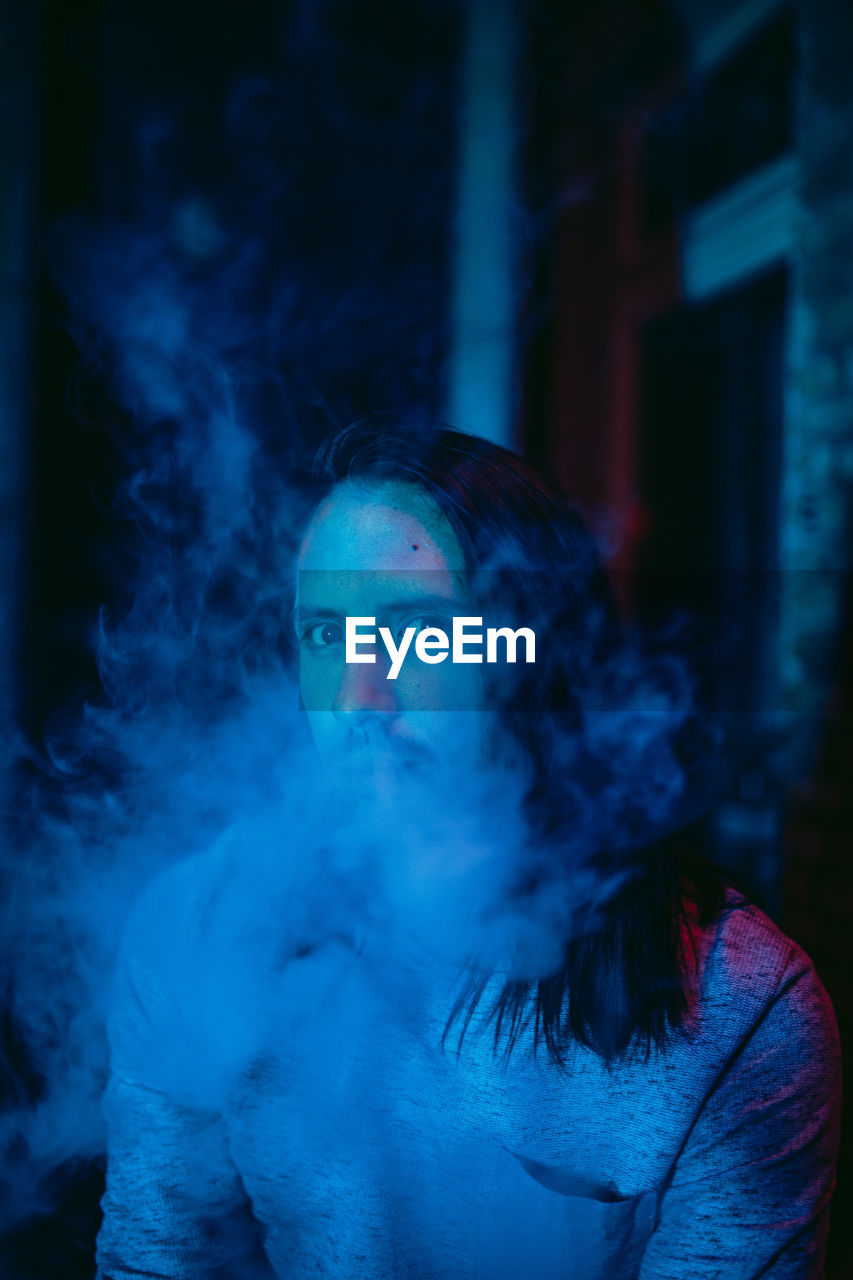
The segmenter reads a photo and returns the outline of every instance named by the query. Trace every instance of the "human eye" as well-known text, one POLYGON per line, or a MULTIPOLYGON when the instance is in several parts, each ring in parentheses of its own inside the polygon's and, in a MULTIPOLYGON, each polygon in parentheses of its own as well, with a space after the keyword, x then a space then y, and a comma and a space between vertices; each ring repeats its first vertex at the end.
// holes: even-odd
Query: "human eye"
POLYGON ((343 642, 344 637, 343 628, 337 621, 321 620, 310 624, 304 630, 301 638, 304 645, 315 652, 321 652, 343 642))
POLYGON ((399 626, 397 638, 401 638, 407 628, 414 627, 416 634, 427 629, 437 629, 448 633, 451 629, 451 619, 446 615, 435 612, 414 613, 406 618, 399 626))

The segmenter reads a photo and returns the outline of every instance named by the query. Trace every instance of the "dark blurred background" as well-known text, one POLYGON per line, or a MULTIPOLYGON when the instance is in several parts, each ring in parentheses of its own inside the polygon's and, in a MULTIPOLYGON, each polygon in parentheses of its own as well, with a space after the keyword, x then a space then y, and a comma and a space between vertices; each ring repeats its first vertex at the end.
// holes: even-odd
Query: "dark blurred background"
MULTIPOLYGON (((111 269, 118 294, 127 257, 141 238, 161 246, 173 278, 209 303, 207 340, 245 371, 243 411, 273 458, 295 468, 330 429, 361 413, 387 408, 448 422, 524 450, 575 497, 603 540, 626 615, 655 624, 686 611, 727 658, 713 680, 727 719, 730 765, 713 810, 692 833, 703 850, 741 875, 766 910, 811 954, 834 1002, 844 1041, 851 1042, 853 909, 853 625, 849 570, 853 419, 853 11, 843 0, 527 0, 291 0, 258 0, 250 6, 140 0, 2 2, 0 48, 0 687, 9 716, 38 754, 57 725, 99 686, 91 634, 99 606, 123 607, 134 562, 134 526, 110 507, 133 434, 132 414, 112 400, 97 332, 77 322, 76 307, 111 269)), ((56 1170, 55 1215, 36 1217, 4 1245, 10 1275, 91 1277, 102 1169, 96 1164, 56 1170)), ((828 1276, 853 1275, 853 1125, 846 1126, 828 1276)), ((13 1025, 4 1027, 6 1058, 20 1058, 13 1025)), ((21 1089, 14 1071, 3 1069, 3 1089, 21 1089)))

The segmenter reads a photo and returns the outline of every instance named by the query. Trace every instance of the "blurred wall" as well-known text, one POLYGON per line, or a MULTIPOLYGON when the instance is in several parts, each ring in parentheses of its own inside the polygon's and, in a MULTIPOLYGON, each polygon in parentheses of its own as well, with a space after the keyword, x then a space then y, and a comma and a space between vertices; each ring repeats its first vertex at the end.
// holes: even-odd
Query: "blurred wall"
MULTIPOLYGON (((712 815, 692 833, 700 848, 742 876, 761 902, 812 954, 836 1007, 845 1045, 853 1032, 853 868, 851 864, 850 562, 853 435, 853 8, 841 0, 714 0, 573 7, 571 13, 541 2, 528 28, 527 106, 531 130, 525 184, 544 232, 529 250, 531 296, 526 304, 523 427, 528 448, 582 504, 608 551, 626 613, 656 623, 688 610, 721 659, 706 691, 727 719, 731 768, 712 815)), ((848 1122, 845 1133, 828 1275, 853 1275, 853 1251, 848 1232, 853 1176, 848 1122)))
POLYGON ((5 719, 19 712, 15 673, 20 654, 21 559, 25 526, 28 518, 27 486, 32 400, 33 265, 34 247, 33 227, 38 197, 39 166, 38 135, 41 78, 39 72, 41 24, 40 4, 5 7, 3 39, 0 43, 0 289, 0 703, 5 719))

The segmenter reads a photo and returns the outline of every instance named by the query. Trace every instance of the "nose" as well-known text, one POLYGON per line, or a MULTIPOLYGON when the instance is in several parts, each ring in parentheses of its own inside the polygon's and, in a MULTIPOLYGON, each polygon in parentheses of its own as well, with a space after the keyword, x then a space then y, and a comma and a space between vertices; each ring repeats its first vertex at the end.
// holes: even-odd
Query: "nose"
POLYGON ((339 686, 333 705, 333 713, 338 720, 355 725, 371 718, 390 719, 396 715, 398 706, 395 690, 395 682, 387 678, 389 663, 377 654, 375 663, 343 663, 339 686))

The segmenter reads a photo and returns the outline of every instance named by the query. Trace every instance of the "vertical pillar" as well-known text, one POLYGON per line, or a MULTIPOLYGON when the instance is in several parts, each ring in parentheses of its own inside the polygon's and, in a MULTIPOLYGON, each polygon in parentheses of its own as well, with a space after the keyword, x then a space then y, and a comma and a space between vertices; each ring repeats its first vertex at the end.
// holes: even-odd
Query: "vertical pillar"
MULTIPOLYGON (((853 235, 853 100, 850 93, 850 68, 853 55, 853 10, 842 0, 803 0, 800 6, 801 64, 797 113, 797 143, 800 166, 800 223, 794 246, 780 510, 780 558, 781 571, 779 653, 782 711, 793 720, 815 724, 828 691, 841 616, 842 578, 853 566, 851 551, 853 479, 853 262, 849 250, 853 235)), ((802 737, 790 766, 793 772, 811 748, 808 734, 802 737)))
POLYGON ((32 270, 38 127, 40 3, 6 4, 3 16, 4 33, 0 45, 0 296, 0 709, 7 724, 9 713, 14 712, 21 576, 28 470, 27 447, 31 418, 32 270))
POLYGON ((460 135, 458 168, 448 414, 451 425, 508 446, 512 443, 516 395, 513 227, 515 204, 515 92, 517 43, 513 0, 467 0, 462 70, 460 135))

